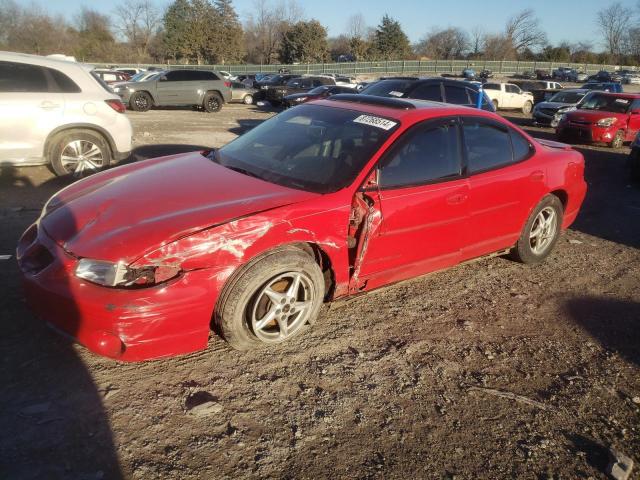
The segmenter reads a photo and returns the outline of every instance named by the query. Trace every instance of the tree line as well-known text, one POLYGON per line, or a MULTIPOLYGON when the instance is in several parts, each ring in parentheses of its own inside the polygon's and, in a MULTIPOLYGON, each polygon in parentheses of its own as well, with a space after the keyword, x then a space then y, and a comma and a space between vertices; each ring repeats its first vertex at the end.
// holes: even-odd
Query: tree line
POLYGON ((318 63, 332 61, 371 61, 401 59, 535 60, 560 62, 640 64, 640 5, 637 11, 618 2, 609 4, 596 13, 593 25, 597 28, 604 50, 596 52, 596 45, 588 42, 551 44, 541 23, 532 9, 525 9, 506 19, 504 30, 489 32, 478 26, 468 31, 457 27, 433 28, 413 45, 397 20, 385 14, 376 27, 368 26, 362 13, 347 18, 344 34, 329 38, 327 30, 318 20, 307 18, 297 0, 255 0, 251 13, 241 22, 231 0, 175 0, 162 10, 151 0, 123 0, 115 6, 111 16, 83 6, 71 20, 51 14, 36 5, 22 6, 14 0, 0 0, 0 49, 39 54, 64 53, 86 62, 216 64, 252 63, 257 64, 292 63, 318 63))

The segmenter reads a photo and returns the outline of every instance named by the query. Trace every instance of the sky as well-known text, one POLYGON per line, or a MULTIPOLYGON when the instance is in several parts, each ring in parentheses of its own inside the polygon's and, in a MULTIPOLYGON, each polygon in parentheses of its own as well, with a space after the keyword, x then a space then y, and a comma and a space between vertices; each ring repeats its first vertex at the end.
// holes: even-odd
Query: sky
MULTIPOLYGON (((327 28, 330 36, 337 36, 346 30, 347 19, 353 14, 362 13, 369 26, 375 27, 385 13, 399 21, 412 42, 416 42, 434 27, 458 26, 468 31, 477 26, 488 32, 502 31, 507 18, 526 8, 534 9, 551 43, 556 43, 566 40, 570 42, 589 41, 597 50, 602 46, 595 22, 596 12, 614 1, 602 0, 455 0, 451 1, 435 0, 298 0, 307 18, 316 18, 327 28)), ((51 13, 61 14, 71 20, 77 10, 84 6, 109 14, 119 0, 34 0, 51 13)), ((255 0, 234 0, 233 4, 242 21, 251 11, 255 0)), ((637 0, 620 0, 625 6, 636 9, 637 0)), ((171 0, 156 0, 157 5, 164 8, 171 0)))

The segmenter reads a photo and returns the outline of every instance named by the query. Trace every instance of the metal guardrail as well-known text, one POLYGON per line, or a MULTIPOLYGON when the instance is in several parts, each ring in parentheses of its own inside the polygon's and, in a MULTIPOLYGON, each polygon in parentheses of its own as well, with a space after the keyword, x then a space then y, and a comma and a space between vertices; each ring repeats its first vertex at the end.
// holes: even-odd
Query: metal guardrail
MULTIPOLYGON (((551 71, 561 66, 569 67, 588 74, 593 74, 600 70, 635 69, 635 67, 599 64, 582 64, 558 62, 495 61, 487 60, 398 60, 391 61, 351 62, 311 64, 296 64, 292 65, 278 64, 198 65, 160 64, 118 64, 119 67, 155 67, 167 69, 185 69, 224 70, 236 75, 256 73, 275 73, 282 69, 286 69, 291 73, 310 74, 336 73, 350 76, 371 74, 375 75, 390 74, 404 75, 453 74, 460 74, 464 68, 472 68, 479 72, 484 69, 490 70, 495 74, 501 74, 510 75, 539 69, 551 71)), ((93 64, 97 66, 106 67, 114 64, 93 64)))

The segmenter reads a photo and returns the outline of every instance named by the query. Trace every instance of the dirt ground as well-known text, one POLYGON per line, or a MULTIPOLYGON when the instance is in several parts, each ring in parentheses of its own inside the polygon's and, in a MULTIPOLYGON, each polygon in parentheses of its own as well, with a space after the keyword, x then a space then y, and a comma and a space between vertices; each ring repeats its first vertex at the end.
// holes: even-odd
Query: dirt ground
MULTIPOLYGON (((502 258, 479 261, 325 307, 318 323, 295 342, 266 350, 240 354, 212 335, 208 350, 178 358, 137 364, 123 364, 95 356, 52 331, 28 311, 23 301, 15 258, 0 261, 0 479, 216 479, 220 478, 347 479, 549 479, 604 478, 611 446, 640 462, 640 187, 630 185, 625 164, 628 146, 617 151, 602 147, 577 146, 585 156, 589 193, 577 222, 563 236, 549 260, 531 268, 502 258), (209 400, 208 408, 196 407, 209 400)), ((186 110, 160 110, 129 114, 136 132, 134 160, 202 147, 219 146, 272 115, 271 111, 234 104, 218 115, 186 110)), ((43 168, 3 169, 0 176, 0 255, 13 255, 18 236, 37 216, 45 200, 65 183, 43 168)), ((554 138, 551 129, 532 128, 520 114, 505 115, 541 138, 554 138)), ((640 479, 637 463, 631 478, 640 479)))

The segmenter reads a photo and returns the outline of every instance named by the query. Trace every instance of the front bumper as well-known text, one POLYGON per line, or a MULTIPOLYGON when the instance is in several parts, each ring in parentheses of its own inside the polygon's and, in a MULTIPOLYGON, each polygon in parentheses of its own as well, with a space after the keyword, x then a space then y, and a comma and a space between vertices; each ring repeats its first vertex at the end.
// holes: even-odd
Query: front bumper
POLYGON ((570 122, 564 122, 559 124, 556 132, 559 137, 578 140, 590 143, 610 143, 614 138, 617 128, 613 127, 599 127, 593 124, 577 124, 570 122))
POLYGON ((35 223, 25 232, 18 244, 17 257, 23 277, 23 281, 27 303, 34 312, 54 327, 97 354, 123 361, 137 361, 161 358, 187 353, 205 348, 207 344, 213 310, 217 296, 211 280, 212 272, 208 269, 186 272, 176 279, 154 287, 135 289, 121 289, 104 287, 87 282, 75 276, 74 272, 77 260, 52 240, 35 223))

